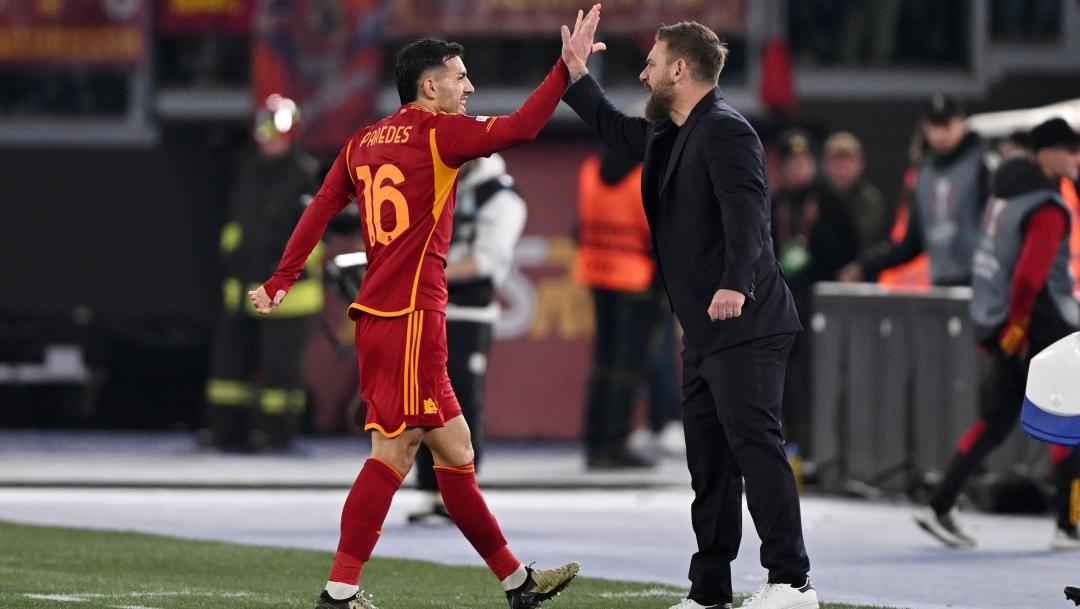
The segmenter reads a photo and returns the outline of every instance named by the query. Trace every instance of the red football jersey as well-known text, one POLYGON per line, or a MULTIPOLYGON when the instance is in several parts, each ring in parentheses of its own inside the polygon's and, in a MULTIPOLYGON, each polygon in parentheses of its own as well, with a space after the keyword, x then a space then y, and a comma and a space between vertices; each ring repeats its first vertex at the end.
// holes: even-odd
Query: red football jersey
POLYGON ((291 287, 331 217, 353 200, 358 203, 369 266, 358 296, 349 313, 355 319, 361 311, 387 317, 404 315, 416 310, 446 311, 447 293, 444 269, 451 235, 458 168, 467 161, 534 139, 556 108, 570 78, 564 63, 560 59, 541 85, 515 114, 499 117, 474 117, 458 114, 434 113, 410 103, 381 121, 356 133, 346 144, 293 233, 276 274, 263 286, 269 296, 291 287))

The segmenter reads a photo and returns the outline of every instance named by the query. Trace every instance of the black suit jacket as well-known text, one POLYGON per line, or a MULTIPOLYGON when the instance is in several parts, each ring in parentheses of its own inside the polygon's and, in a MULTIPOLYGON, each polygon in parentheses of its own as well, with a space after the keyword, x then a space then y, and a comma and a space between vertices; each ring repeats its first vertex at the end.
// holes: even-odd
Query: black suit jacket
POLYGON ((562 98, 597 134, 612 153, 643 162, 642 197, 661 276, 690 346, 701 353, 710 353, 760 337, 802 330, 787 284, 775 257, 771 233, 771 210, 762 146, 756 133, 740 114, 726 103, 719 88, 714 88, 695 107, 681 128, 667 120, 656 123, 623 114, 607 99, 598 83, 589 75, 570 86, 562 98), (740 318, 711 322, 707 311, 715 293, 720 287, 741 292, 747 297, 740 318))

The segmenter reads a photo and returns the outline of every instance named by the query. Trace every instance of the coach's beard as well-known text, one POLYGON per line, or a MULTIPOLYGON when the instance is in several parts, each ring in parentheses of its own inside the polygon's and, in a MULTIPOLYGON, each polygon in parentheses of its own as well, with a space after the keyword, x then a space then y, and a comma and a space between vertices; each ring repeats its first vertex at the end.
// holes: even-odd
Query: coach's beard
POLYGON ((674 102, 675 97, 673 87, 673 82, 666 82, 653 85, 645 85, 650 92, 650 96, 647 101, 645 107, 645 118, 651 122, 658 122, 669 119, 674 102))

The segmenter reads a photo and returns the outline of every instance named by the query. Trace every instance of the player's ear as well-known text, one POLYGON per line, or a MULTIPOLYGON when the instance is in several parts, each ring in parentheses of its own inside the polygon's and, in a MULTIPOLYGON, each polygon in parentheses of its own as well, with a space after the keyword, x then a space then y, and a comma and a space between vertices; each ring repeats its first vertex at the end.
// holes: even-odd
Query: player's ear
POLYGON ((437 99, 438 96, 435 83, 435 79, 430 77, 425 79, 421 82, 420 91, 422 96, 431 100, 437 99))

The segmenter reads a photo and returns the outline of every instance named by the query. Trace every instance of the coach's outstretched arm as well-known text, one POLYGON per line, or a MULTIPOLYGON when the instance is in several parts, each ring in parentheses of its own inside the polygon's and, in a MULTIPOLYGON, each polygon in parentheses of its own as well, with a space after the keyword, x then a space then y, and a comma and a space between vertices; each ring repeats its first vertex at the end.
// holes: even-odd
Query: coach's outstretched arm
POLYGON ((455 168, 472 159, 512 147, 535 138, 554 112, 569 82, 571 73, 566 62, 567 57, 586 57, 593 52, 606 49, 606 44, 593 42, 600 15, 601 4, 595 4, 586 15, 579 10, 573 33, 565 24, 561 29, 563 44, 562 56, 541 84, 517 111, 507 116, 491 117, 467 117, 463 115, 446 115, 443 120, 454 123, 447 129, 436 129, 435 141, 443 161, 450 167, 455 168))
POLYGON ((608 149, 613 153, 639 162, 644 160, 649 123, 645 118, 627 116, 617 109, 605 95, 599 84, 589 75, 586 64, 589 54, 580 52, 580 46, 567 44, 567 33, 564 26, 563 36, 564 40, 562 59, 566 64, 570 74, 571 86, 564 92, 563 99, 598 135, 608 149))

